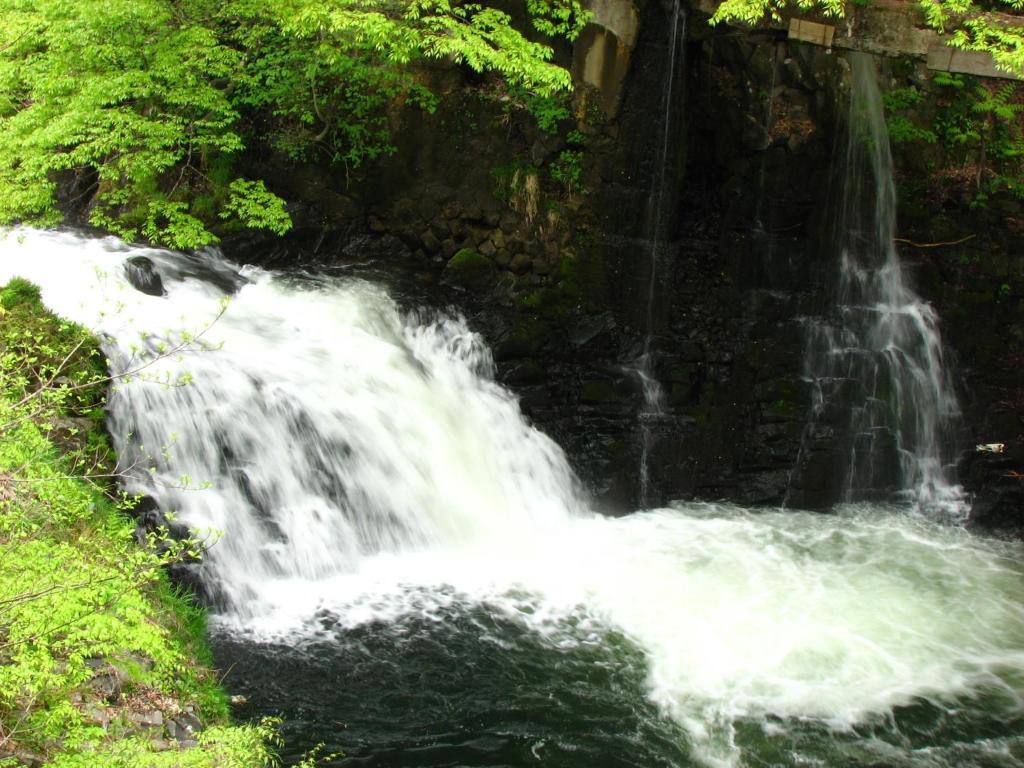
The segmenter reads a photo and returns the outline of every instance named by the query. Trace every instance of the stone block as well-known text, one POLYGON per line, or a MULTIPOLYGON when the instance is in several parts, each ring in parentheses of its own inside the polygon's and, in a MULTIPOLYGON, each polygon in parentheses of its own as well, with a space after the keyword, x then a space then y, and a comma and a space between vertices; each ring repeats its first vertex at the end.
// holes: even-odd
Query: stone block
POLYGON ((986 52, 965 51, 952 48, 939 41, 929 46, 927 53, 927 67, 932 70, 961 73, 984 77, 1008 79, 1022 79, 1016 75, 997 69, 992 56, 986 52))

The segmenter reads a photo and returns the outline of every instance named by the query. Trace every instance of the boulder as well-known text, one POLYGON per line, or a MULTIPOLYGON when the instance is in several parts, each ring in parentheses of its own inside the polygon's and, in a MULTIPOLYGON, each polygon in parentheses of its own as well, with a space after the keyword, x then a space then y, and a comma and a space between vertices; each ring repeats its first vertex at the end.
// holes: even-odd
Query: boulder
POLYGON ((493 263, 485 256, 470 248, 463 248, 455 253, 448 261, 445 267, 443 277, 446 282, 457 287, 468 288, 479 288, 489 286, 495 277, 495 268, 493 263))
POLYGON ((129 283, 140 292, 152 296, 162 296, 166 295, 161 276, 151 259, 143 256, 135 256, 126 260, 124 267, 126 277, 129 283))

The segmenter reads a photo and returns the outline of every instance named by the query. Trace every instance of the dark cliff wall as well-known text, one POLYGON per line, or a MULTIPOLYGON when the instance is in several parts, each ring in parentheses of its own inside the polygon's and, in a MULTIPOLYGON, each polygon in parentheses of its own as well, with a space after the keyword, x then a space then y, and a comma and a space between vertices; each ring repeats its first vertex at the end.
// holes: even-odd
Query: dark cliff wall
MULTIPOLYGON (((445 95, 437 114, 397 113, 397 154, 352 178, 315 169, 280 168, 281 190, 299 201, 300 227, 275 258, 331 262, 379 254, 416 283, 415 295, 465 311, 494 345, 500 378, 521 395, 524 412, 564 446, 584 481, 609 510, 628 510, 636 500, 641 436, 637 418, 643 403, 640 381, 631 369, 650 332, 655 375, 666 390, 667 413, 651 426, 651 484, 659 498, 701 498, 824 507, 836 498, 835 461, 825 440, 794 474, 810 406, 810 391, 803 379, 804 317, 821 313, 836 269, 827 229, 848 69, 840 53, 787 40, 781 31, 711 30, 696 11, 690 15, 666 177, 673 209, 666 253, 656 276, 657 321, 648 329, 642 309, 648 275, 646 221, 663 121, 670 6, 650 1, 637 6, 636 39, 614 38, 604 27, 588 30, 579 45, 601 45, 603 90, 583 86, 557 130, 546 134, 490 85, 442 68, 423 72, 445 95), (578 154, 579 176, 569 185, 556 172, 566 153, 578 154)), ((896 147, 901 176, 901 252, 912 266, 920 290, 941 311, 947 341, 960 365, 960 384, 967 414, 964 448, 976 442, 1008 442, 1008 454, 968 458, 962 472, 980 494, 979 520, 1004 525, 1020 517, 1019 480, 1014 479, 1024 397, 1019 366, 1024 357, 1024 266, 1016 203, 998 201, 982 211, 951 199, 938 206, 914 199, 922 159, 896 147), (970 236, 955 246, 931 246, 970 236)), ((926 80, 913 65, 889 63, 885 70, 891 86, 926 80)), ((577 70, 589 54, 577 47, 577 70)))

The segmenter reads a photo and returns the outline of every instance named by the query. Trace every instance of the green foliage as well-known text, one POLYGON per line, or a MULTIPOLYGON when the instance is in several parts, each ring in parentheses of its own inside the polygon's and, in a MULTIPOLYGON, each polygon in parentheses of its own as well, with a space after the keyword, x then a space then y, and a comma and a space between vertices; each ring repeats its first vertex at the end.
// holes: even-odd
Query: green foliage
POLYGON ((52 768, 173 768, 256 768, 278 764, 273 749, 277 742, 276 721, 268 719, 259 723, 241 726, 221 726, 208 729, 198 735, 199 747, 180 751, 154 752, 150 743, 140 738, 128 738, 103 744, 94 750, 60 754, 50 764, 52 768))
MULTIPOLYGON (((57 176, 92 171, 97 175, 91 221, 127 237, 138 237, 146 226, 154 240, 174 245, 192 245, 197 241, 194 224, 178 205, 193 187, 203 187, 204 158, 238 152, 243 142, 234 127, 238 116, 221 84, 239 66, 240 54, 217 42, 214 32, 196 21, 197 11, 159 0, 84 1, 71 4, 50 0, 32 3, 2 0, 0 15, 16 21, 0 34, 0 103, 8 106, 0 124, 0 220, 51 223, 59 219, 53 197, 57 176)), ((208 232, 201 242, 213 241, 208 232)))
MULTIPOLYGON (((532 97, 545 98, 572 87, 567 71, 551 63, 552 50, 521 35, 505 12, 482 4, 432 0, 398 3, 387 0, 77 0, 0 0, 0 207, 0 224, 19 222, 53 226, 63 218, 55 197, 59 186, 72 191, 87 207, 90 223, 130 240, 140 238, 175 247, 194 248, 217 241, 211 227, 220 223, 281 233, 291 225, 283 202, 258 179, 243 179, 236 168, 243 149, 265 141, 295 158, 324 160, 351 168, 390 152, 390 113, 396 105, 409 104, 432 110, 437 99, 417 82, 417 62, 447 60, 479 72, 494 72, 532 97)), ((534 23, 545 32, 574 37, 587 18, 575 0, 532 0, 530 8, 534 23)))
POLYGON ((883 101, 886 111, 889 112, 907 108, 919 104, 924 97, 924 93, 915 87, 892 89, 883 94, 883 101))
POLYGON ((526 100, 526 109, 535 119, 539 128, 543 131, 550 134, 557 133, 560 122, 567 120, 571 115, 567 98, 556 96, 543 96, 529 95, 526 100))
MULTIPOLYGON (((64 416, 102 417, 103 388, 90 385, 106 378, 105 360, 95 340, 76 325, 66 322, 48 313, 43 309, 38 288, 26 280, 14 278, 0 292, 0 391, 6 392, 16 401, 32 398, 24 404, 31 407, 37 421, 52 429, 55 422, 64 416)), ((103 440, 103 449, 102 464, 109 456, 109 448, 103 440)), ((6 421, 0 417, 0 426, 6 421)))
POLYGON ((890 141, 894 144, 915 142, 934 143, 937 139, 935 133, 929 129, 917 126, 912 120, 905 116, 897 114, 899 111, 911 108, 919 104, 924 97, 924 93, 915 87, 891 89, 882 95, 887 117, 887 124, 890 141))
MULTIPOLYGON (((202 668, 211 669, 215 663, 207 642, 207 611, 197 604, 193 595, 174 586, 166 578, 159 578, 152 585, 152 594, 161 609, 161 624, 167 629, 172 643, 182 649, 188 659, 196 661, 202 668)), ((227 722, 230 712, 229 697, 213 675, 203 674, 198 676, 192 695, 200 709, 208 719, 219 722, 227 722)))
POLYGON ((893 144, 916 142, 922 142, 931 144, 937 142, 937 135, 929 129, 918 127, 908 117, 898 115, 888 118, 887 123, 890 140, 893 144))
POLYGON ((557 135, 561 123, 571 117, 570 103, 571 97, 569 93, 533 93, 521 87, 508 87, 504 96, 504 108, 507 114, 516 109, 525 110, 534 120, 538 128, 543 132, 550 135, 557 135))
MULTIPOLYGON (((955 30, 948 44, 953 47, 968 51, 988 52, 999 69, 1019 75, 1024 74, 1024 27, 1012 26, 1005 26, 984 15, 980 15, 964 21, 962 27, 955 30)), ((1019 10, 1019 3, 1015 0, 1009 3, 1015 10, 1019 10)), ((968 13, 979 13, 980 9, 972 5, 968 13)))
MULTIPOLYGON (((786 0, 724 0, 709 20, 710 25, 715 25, 721 22, 741 22, 749 24, 756 24, 767 18, 781 20, 781 13, 791 4, 786 0)), ((838 18, 844 16, 844 5, 842 0, 797 0, 792 4, 802 11, 821 10, 825 15, 838 18)))
POLYGON ((0 292, 0 309, 9 310, 21 305, 28 305, 33 308, 41 307, 41 296, 39 288, 31 282, 22 278, 14 277, 0 292))
POLYGON ((980 81, 964 75, 938 72, 933 79, 942 89, 937 113, 929 126, 917 125, 908 114, 898 114, 898 110, 911 108, 920 100, 919 96, 907 94, 911 89, 892 91, 886 95, 886 106, 891 110, 888 121, 892 142, 922 142, 938 145, 943 155, 943 166, 959 172, 946 174, 960 183, 970 185, 974 205, 983 205, 993 194, 1008 193, 1024 198, 1024 106, 1021 102, 1022 90, 1018 83, 1010 82, 997 83, 980 81))
POLYGON ((572 41, 576 39, 591 17, 591 13, 583 9, 582 5, 576 0, 527 0, 527 6, 534 27, 540 31, 550 36, 563 36, 572 41))
POLYGON ((925 17, 927 24, 937 30, 944 31, 948 28, 951 17, 957 17, 970 13, 974 6, 971 0, 919 0, 919 5, 925 17))
POLYGON ((260 228, 269 230, 281 236, 291 228, 291 221, 282 200, 268 191, 262 181, 250 181, 236 178, 228 187, 229 197, 220 216, 225 219, 235 218, 240 221, 245 221, 260 228))
POLYGON ((936 85, 958 89, 963 89, 965 85, 964 75, 941 71, 936 71, 933 75, 933 80, 936 85))
POLYGON ((47 757, 52 766, 96 766, 134 768, 239 766, 271 766, 272 722, 243 728, 217 727, 205 731, 196 750, 155 754, 149 741, 132 734, 129 718, 133 706, 151 707, 154 699, 172 708, 179 702, 196 702, 207 722, 223 721, 228 710, 213 674, 202 663, 203 614, 170 588, 163 569, 167 563, 199 554, 192 542, 151 541, 151 547, 139 548, 132 539, 133 524, 123 512, 133 500, 111 498, 109 484, 92 474, 91 445, 105 443, 99 421, 106 375, 96 342, 82 329, 44 312, 35 286, 16 278, 0 291, 4 319, 0 324, 0 752, 11 743, 47 757), (51 439, 56 425, 87 409, 85 447, 66 446, 59 452, 51 439), (97 666, 116 671, 125 680, 123 694, 114 702, 89 688, 97 666))
POLYGON ((1024 104, 1011 101, 1017 91, 1018 87, 1016 83, 1007 83, 996 87, 987 87, 980 85, 974 89, 974 101, 970 107, 972 112, 984 118, 990 117, 993 121, 1001 125, 1010 125, 1024 109, 1024 104))
POLYGON ((387 107, 393 103, 408 103, 433 112, 436 98, 419 85, 407 67, 386 62, 378 51, 354 41, 351 45, 321 31, 331 20, 298 18, 274 20, 260 10, 245 15, 245 24, 235 36, 252 53, 238 80, 237 100, 241 107, 267 116, 270 144, 295 160, 317 160, 354 167, 392 151, 387 107))
POLYGON ((568 195, 587 192, 583 183, 586 137, 580 130, 572 130, 566 136, 567 148, 561 151, 556 159, 549 164, 548 171, 551 177, 562 189, 568 195))
POLYGON ((550 164, 549 171, 553 179, 564 187, 569 194, 582 189, 583 157, 583 151, 576 149, 566 149, 561 152, 556 160, 550 164))
POLYGON ((982 201, 992 194, 1002 191, 1008 191, 1018 196, 1024 196, 1024 133, 1019 119, 1024 106, 1015 101, 1019 87, 1016 83, 1007 83, 996 86, 970 81, 960 75, 944 78, 950 88, 950 95, 935 125, 940 140, 950 157, 973 168, 977 198, 982 201))

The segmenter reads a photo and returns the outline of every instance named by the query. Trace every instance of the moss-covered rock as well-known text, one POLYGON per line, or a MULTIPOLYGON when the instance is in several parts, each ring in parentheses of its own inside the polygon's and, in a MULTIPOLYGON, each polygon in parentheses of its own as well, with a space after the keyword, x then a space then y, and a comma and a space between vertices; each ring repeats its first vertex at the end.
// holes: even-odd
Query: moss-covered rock
POLYGON ((547 323, 539 319, 526 317, 521 319, 506 337, 497 345, 496 356, 498 360, 507 360, 530 357, 535 357, 541 350, 548 340, 551 333, 551 328, 547 323))
POLYGON ((600 404, 614 402, 621 399, 615 389, 613 382, 606 380, 591 380, 583 383, 581 390, 580 397, 581 402, 588 404, 600 404))
POLYGON ((465 288, 482 288, 491 285, 495 278, 495 265, 491 260, 474 249, 464 248, 457 251, 448 261, 444 269, 444 279, 451 284, 465 288))

